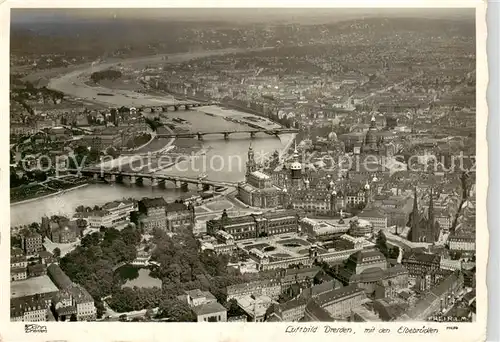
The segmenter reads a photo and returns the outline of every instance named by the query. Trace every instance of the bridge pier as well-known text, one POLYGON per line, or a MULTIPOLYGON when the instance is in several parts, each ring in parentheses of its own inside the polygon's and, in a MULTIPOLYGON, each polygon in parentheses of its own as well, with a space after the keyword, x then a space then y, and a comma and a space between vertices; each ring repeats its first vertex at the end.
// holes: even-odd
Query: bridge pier
POLYGON ((202 184, 203 183, 199 182, 195 184, 197 184, 197 189, 198 191, 204 189, 202 188, 202 184))
POLYGON ((190 109, 190 105, 187 105, 186 103, 185 108, 186 111, 190 109))
POLYGON ((166 181, 164 179, 160 179, 158 182, 158 185, 163 188, 166 188, 166 181))
POLYGON ((250 134, 250 138, 253 139, 255 138, 256 134, 255 132, 251 132, 250 134))
POLYGON ((201 133, 197 133, 198 140, 201 141, 203 140, 203 135, 201 133))
POLYGON ((123 183, 123 176, 121 175, 117 175, 116 178, 116 182, 121 183, 123 183))
POLYGON ((151 186, 154 187, 158 186, 158 180, 154 177, 152 177, 151 180, 151 186))
POLYGON ((110 174, 110 182, 114 183, 115 181, 116 183, 116 175, 112 174, 111 176, 110 174))
POLYGON ((189 188, 188 189, 188 184, 189 183, 185 182, 181 184, 181 190, 184 192, 188 192, 189 188))
POLYGON ((136 182, 136 177, 134 176, 130 176, 130 184, 135 184, 136 182))
POLYGON ((229 133, 224 133, 224 138, 225 140, 229 140, 229 133))
POLYGON ((93 175, 93 179, 94 181, 98 181, 99 179, 99 174, 98 173, 94 173, 93 175))
POLYGON ((180 187, 180 182, 176 180, 173 180, 173 183, 176 189, 180 187))
POLYGON ((174 106, 174 111, 178 111, 179 107, 175 105, 174 106))

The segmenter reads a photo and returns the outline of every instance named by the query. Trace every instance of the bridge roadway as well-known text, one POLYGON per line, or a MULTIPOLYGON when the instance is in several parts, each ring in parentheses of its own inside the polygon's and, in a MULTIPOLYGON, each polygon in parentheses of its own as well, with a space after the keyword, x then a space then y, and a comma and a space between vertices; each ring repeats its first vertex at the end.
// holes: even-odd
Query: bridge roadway
POLYGON ((135 181, 140 178, 144 178, 151 179, 154 185, 159 181, 173 181, 176 186, 180 183, 188 183, 200 185, 206 185, 215 187, 219 186, 232 187, 239 185, 235 182, 215 181, 206 179, 201 177, 189 177, 160 174, 151 173, 131 172, 125 172, 118 170, 110 170, 92 169, 88 168, 83 170, 69 169, 68 172, 79 172, 83 175, 87 175, 91 174, 95 177, 103 177, 110 176, 115 179, 117 177, 129 177, 135 181))
POLYGON ((134 107, 128 107, 129 110, 133 108, 138 111, 144 111, 148 109, 152 112, 164 112, 171 108, 175 111, 183 108, 186 110, 193 108, 207 106, 219 105, 219 102, 201 102, 186 100, 173 100, 172 103, 153 105, 146 105, 134 107))
POLYGON ((223 135, 226 140, 229 139, 229 134, 245 133, 249 133, 253 139, 257 133, 264 133, 270 135, 275 135, 293 133, 298 133, 298 130, 293 128, 281 128, 277 129, 264 129, 242 130, 221 131, 209 132, 183 133, 158 134, 156 136, 159 138, 193 138, 197 137, 200 141, 204 135, 216 135, 218 134, 223 135))

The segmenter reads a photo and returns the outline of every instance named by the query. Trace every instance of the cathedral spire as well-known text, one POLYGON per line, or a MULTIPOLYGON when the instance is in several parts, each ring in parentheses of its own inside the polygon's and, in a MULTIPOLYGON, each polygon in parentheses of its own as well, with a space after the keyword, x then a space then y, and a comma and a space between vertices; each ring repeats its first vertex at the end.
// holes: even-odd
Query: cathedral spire
POLYGON ((414 197, 412 215, 411 229, 412 241, 418 241, 418 232, 419 216, 417 198, 417 190, 415 186, 414 191, 414 197))
POLYGON ((428 213, 428 223, 431 236, 432 234, 433 240, 435 237, 435 230, 434 232, 435 224, 434 216, 433 197, 433 188, 431 187, 430 191, 430 195, 428 213))

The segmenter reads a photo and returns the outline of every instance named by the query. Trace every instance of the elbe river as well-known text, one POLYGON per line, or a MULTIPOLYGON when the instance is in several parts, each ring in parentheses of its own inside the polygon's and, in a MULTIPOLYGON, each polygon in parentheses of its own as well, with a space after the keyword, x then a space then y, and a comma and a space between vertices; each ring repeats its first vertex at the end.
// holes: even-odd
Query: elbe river
MULTIPOLYGON (((277 137, 260 134, 252 141, 248 134, 233 134, 227 142, 221 135, 206 136, 203 141, 203 146, 207 151, 205 155, 194 157, 187 161, 181 162, 172 168, 161 171, 165 173, 195 177, 201 174, 206 173, 208 179, 213 180, 236 182, 244 180, 248 149, 251 143, 257 158, 285 148, 293 138, 293 134, 287 134, 277 137)), ((57 195, 46 197, 23 203, 11 204, 10 217, 12 227, 41 221, 42 216, 57 214, 71 216, 78 205, 88 206, 101 205, 107 202, 123 198, 136 198, 161 196, 170 201, 177 199, 183 192, 179 189, 175 189, 173 184, 166 182, 166 188, 158 187, 153 189, 146 181, 144 185, 114 184, 93 184, 57 195)), ((219 116, 210 116, 200 111, 180 111, 167 113, 169 117, 180 117, 188 121, 191 131, 201 131, 239 130, 249 129, 248 126, 228 121, 219 116)), ((211 107, 211 112, 224 113, 223 109, 211 107)), ((195 192, 195 188, 190 187, 190 191, 195 192)), ((239 113, 245 116, 250 116, 250 114, 239 113)), ((231 111, 233 116, 238 114, 231 111)))

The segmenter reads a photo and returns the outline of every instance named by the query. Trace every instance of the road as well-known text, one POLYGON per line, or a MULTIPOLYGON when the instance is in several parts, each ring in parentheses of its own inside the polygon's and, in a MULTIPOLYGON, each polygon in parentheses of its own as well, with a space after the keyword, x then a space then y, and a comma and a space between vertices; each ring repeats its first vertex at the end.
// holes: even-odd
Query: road
POLYGON ((412 242, 402 238, 387 231, 385 233, 388 242, 406 250, 408 249, 421 248, 428 248, 433 243, 417 242, 412 242))
POLYGON ((372 93, 361 99, 361 101, 364 101, 376 95, 384 93, 391 90, 396 87, 398 87, 404 84, 409 82, 415 78, 419 77, 421 75, 419 74, 416 75, 411 77, 395 84, 391 85, 387 87, 376 91, 372 93))

